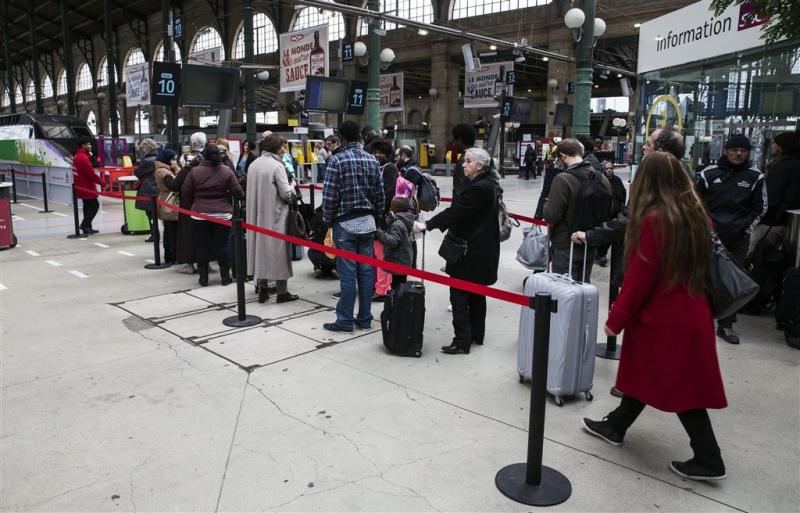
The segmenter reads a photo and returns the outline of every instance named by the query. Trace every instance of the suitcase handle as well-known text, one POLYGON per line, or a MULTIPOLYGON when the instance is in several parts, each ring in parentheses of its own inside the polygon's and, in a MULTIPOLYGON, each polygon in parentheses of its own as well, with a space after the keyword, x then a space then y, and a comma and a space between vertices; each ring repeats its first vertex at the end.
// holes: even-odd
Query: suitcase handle
POLYGON ((583 353, 582 360, 587 361, 589 354, 589 348, 593 346, 589 343, 590 335, 590 328, 588 324, 584 326, 584 345, 582 353, 583 353))
MULTIPOLYGON (((588 251, 588 244, 584 242, 584 256, 582 268, 582 276, 581 283, 586 283, 586 274, 588 251)), ((571 277, 572 275, 573 251, 575 243, 570 238, 570 251, 568 269, 565 274, 571 277)))

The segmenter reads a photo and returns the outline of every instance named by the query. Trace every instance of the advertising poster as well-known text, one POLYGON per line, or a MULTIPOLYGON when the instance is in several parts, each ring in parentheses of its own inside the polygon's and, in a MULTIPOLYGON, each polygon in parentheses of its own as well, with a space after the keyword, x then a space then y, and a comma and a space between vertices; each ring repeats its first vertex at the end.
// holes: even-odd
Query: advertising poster
POLYGON ((391 112, 398 111, 402 112, 404 109, 403 86, 403 73, 394 73, 390 74, 380 75, 380 112, 391 112))
POLYGON ((279 39, 280 71, 280 92, 286 92, 304 90, 307 74, 328 77, 329 62, 328 25, 321 25, 316 27, 288 33, 280 34, 279 39))
POLYGON ((149 64, 146 62, 138 64, 132 65, 125 67, 126 101, 128 107, 145 106, 150 104, 149 64))
POLYGON ((483 64, 473 72, 465 72, 465 85, 464 108, 494 108, 499 107, 499 103, 493 98, 500 95, 505 88, 507 96, 513 95, 513 85, 506 83, 506 74, 514 69, 514 61, 483 64))

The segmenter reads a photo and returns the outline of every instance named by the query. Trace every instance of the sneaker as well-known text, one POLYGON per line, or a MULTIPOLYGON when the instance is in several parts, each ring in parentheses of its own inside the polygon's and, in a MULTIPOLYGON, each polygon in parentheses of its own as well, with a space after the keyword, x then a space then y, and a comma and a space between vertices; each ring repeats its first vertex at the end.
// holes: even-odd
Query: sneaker
POLYGON ((730 344, 736 345, 740 343, 740 339, 736 333, 732 328, 727 328, 719 327, 716 334, 726 342, 730 344))
POLYGON ((727 476, 725 470, 713 470, 697 462, 694 458, 684 462, 672 461, 669 469, 682 478, 700 481, 713 481, 725 479, 727 476))
POLYGON ((600 256, 596 261, 600 267, 607 267, 608 265, 608 258, 605 256, 600 256))
POLYGON ((341 295, 341 292, 335 292, 337 293, 334 293, 330 296, 334 299, 340 299, 341 295))
POLYGON ((452 312, 453 310, 452 304, 451 304, 447 306, 447 310, 448 312, 452 312))
POLYGON ((143 241, 146 243, 152 243, 153 241, 153 239, 151 235, 150 237, 149 237, 143 241))
POLYGON ((334 322, 335 323, 327 323, 323 324, 323 328, 326 330, 334 332, 345 332, 352 333, 353 329, 352 328, 348 329, 345 328, 340 326, 334 322))
POLYGON ((608 443, 614 446, 621 446, 623 442, 624 436, 614 431, 605 417, 602 421, 595 421, 587 418, 583 418, 583 425, 587 432, 604 440, 608 443))
POLYGON ((361 324, 356 323, 355 326, 357 329, 362 330, 368 330, 372 329, 372 323, 370 322, 371 323, 361 324))
POLYGON ((193 264, 187 264, 184 266, 177 270, 179 273, 188 274, 194 274, 197 272, 193 264))

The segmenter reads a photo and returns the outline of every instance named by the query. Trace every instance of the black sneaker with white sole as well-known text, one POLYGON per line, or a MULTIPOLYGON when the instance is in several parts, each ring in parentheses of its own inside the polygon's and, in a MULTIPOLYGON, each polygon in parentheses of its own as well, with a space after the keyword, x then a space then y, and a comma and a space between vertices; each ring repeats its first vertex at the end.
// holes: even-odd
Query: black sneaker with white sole
POLYGON ((691 459, 684 462, 672 461, 669 469, 682 478, 700 481, 713 481, 725 479, 727 476, 724 467, 720 470, 715 470, 699 463, 695 459, 691 459))
POLYGON ((740 343, 740 339, 736 333, 732 328, 718 327, 716 334, 726 342, 730 344, 736 345, 740 343))
POLYGON ((589 433, 602 439, 613 446, 622 446, 624 435, 614 431, 606 417, 601 421, 595 421, 587 418, 583 418, 583 423, 585 430, 589 433))

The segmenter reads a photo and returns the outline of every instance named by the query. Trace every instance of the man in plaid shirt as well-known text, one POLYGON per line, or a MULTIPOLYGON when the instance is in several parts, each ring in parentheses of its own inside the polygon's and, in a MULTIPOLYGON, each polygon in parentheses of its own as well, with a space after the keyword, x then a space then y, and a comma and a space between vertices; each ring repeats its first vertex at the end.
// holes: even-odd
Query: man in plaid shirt
MULTIPOLYGON (((328 161, 324 180, 322 210, 324 222, 333 229, 333 237, 337 248, 372 257, 374 234, 377 228, 376 216, 382 215, 385 202, 382 178, 377 160, 359 145, 359 125, 352 121, 344 121, 338 130, 343 143, 341 150, 328 161)), ((336 309, 336 322, 323 324, 325 329, 338 332, 352 332, 354 323, 353 315, 356 294, 359 300, 359 310, 354 325, 360 329, 370 329, 372 320, 371 307, 374 285, 374 267, 337 257, 336 263, 340 281, 341 293, 336 309)))

